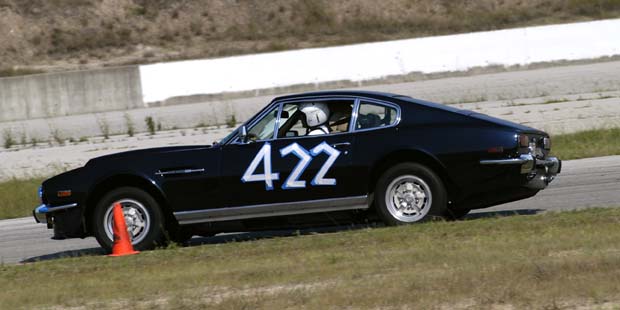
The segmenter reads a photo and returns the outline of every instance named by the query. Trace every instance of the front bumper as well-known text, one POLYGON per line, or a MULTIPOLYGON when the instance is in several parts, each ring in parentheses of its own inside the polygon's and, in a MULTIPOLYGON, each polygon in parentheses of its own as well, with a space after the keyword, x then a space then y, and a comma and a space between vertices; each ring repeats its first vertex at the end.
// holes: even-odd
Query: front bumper
POLYGON ((79 238, 83 238, 87 235, 83 225, 82 210, 77 203, 72 203, 59 206, 41 205, 33 210, 33 216, 38 223, 45 223, 49 229, 53 229, 53 235, 52 239, 79 238))
POLYGON ((491 160, 481 160, 479 164, 486 165, 520 165, 520 173, 526 175, 527 182, 525 186, 531 189, 544 189, 561 171, 562 164, 561 160, 556 157, 549 157, 545 159, 539 159, 530 154, 524 154, 518 158, 491 160))
POLYGON ((48 224, 48 228, 50 228, 51 223, 49 220, 51 216, 54 212, 59 212, 57 211, 65 210, 77 207, 78 205, 76 202, 71 204, 64 205, 58 206, 51 206, 44 204, 37 207, 33 210, 33 215, 36 222, 39 223, 48 224))

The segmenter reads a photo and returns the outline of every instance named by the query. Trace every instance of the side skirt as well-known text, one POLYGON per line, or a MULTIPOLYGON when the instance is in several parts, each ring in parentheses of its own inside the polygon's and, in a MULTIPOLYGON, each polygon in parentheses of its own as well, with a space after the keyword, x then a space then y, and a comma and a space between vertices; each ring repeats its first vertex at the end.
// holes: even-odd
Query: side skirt
POLYGON ((366 209, 369 207, 368 200, 368 195, 343 198, 326 199, 307 201, 284 203, 267 204, 224 208, 199 210, 193 211, 182 211, 173 213, 180 225, 202 223, 246 219, 251 218, 268 217, 301 214, 316 213, 360 209, 366 209))

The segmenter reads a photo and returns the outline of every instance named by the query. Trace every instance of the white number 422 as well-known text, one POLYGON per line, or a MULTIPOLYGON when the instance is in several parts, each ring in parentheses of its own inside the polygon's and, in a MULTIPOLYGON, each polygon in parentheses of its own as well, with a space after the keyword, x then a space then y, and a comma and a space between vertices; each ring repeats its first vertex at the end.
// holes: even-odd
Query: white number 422
MULTIPOLYGON (((312 180, 310 184, 314 186, 325 185, 336 185, 336 179, 324 177, 339 156, 341 152, 336 149, 325 142, 320 143, 309 151, 296 143, 291 144, 279 150, 282 158, 291 154, 296 156, 299 160, 297 164, 282 186, 283 189, 297 189, 306 187, 306 180, 298 180, 314 157, 322 153, 326 153, 328 158, 312 180)), ((271 155, 271 144, 265 143, 250 164, 241 179, 242 182, 265 182, 266 190, 273 190, 273 180, 279 180, 279 173, 272 172, 271 155), (260 174, 254 174, 261 161, 263 162, 263 167, 264 173, 260 174)))

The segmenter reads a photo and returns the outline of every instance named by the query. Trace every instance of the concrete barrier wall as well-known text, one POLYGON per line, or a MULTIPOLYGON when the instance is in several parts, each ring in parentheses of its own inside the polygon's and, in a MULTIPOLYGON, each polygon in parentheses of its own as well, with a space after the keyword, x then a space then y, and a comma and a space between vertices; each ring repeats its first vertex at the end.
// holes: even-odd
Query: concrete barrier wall
POLYGON ((162 101, 172 97, 273 88, 301 84, 323 83, 333 81, 359 81, 375 79, 396 75, 404 75, 416 72, 427 73, 462 71, 472 68, 493 65, 509 66, 545 62, 596 58, 620 54, 620 19, 524 28, 413 39, 325 48, 320 48, 203 60, 175 62, 140 66, 144 103, 162 101))
POLYGON ((46 74, 18 77, 0 78, 0 122, 31 119, 55 117, 88 113, 131 109, 143 107, 141 85, 138 67, 127 67, 97 70, 46 74))

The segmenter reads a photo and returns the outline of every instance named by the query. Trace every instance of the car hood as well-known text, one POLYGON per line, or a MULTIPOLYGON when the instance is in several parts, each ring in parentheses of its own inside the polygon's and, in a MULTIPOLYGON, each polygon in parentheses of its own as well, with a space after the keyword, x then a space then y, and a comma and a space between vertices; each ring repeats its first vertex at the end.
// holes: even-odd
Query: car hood
POLYGON ((87 166, 95 164, 99 162, 112 160, 121 159, 152 156, 152 155, 165 153, 176 152, 181 152, 200 149, 209 149, 214 146, 198 145, 194 146, 183 146, 163 147, 143 149, 129 151, 111 154, 98 157, 92 159, 87 162, 86 165, 87 166))

